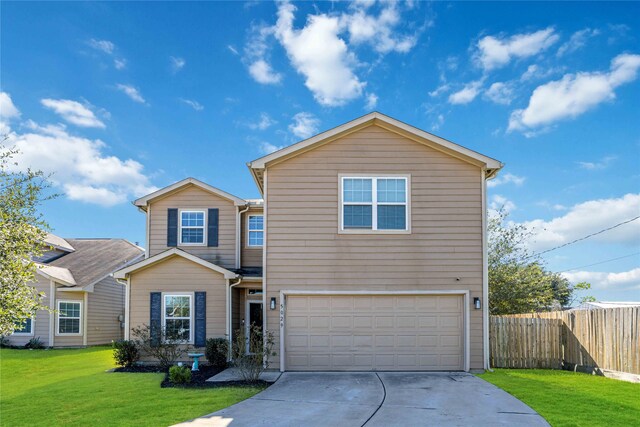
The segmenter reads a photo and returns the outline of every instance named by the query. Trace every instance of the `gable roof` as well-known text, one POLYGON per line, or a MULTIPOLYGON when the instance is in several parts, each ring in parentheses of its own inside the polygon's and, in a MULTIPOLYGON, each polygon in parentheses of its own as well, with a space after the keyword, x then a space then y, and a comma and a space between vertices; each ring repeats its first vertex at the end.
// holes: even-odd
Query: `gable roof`
POLYGON ((437 136, 395 119, 378 112, 372 112, 349 122, 257 159, 247 164, 261 192, 263 191, 263 176, 265 168, 270 164, 290 158, 323 145, 348 134, 372 125, 376 125, 433 148, 444 152, 466 161, 482 167, 487 171, 487 179, 493 177, 504 165, 499 161, 437 136))
POLYGON ((58 236, 48 232, 44 240, 45 244, 55 249, 66 252, 72 252, 76 250, 64 239, 58 236))
POLYGON ((36 272, 46 278, 67 286, 76 286, 76 282, 74 278, 72 273, 66 268, 51 266, 44 264, 36 263, 36 272))
POLYGON ((143 249, 123 239, 66 239, 76 250, 44 265, 42 272, 53 276, 52 272, 59 273, 52 279, 67 286, 75 285, 91 291, 93 285, 124 266, 141 258, 145 254, 143 249), (72 280, 67 280, 61 275, 63 270, 68 270, 72 280))
POLYGON ((146 208, 150 202, 173 192, 177 192, 185 187, 193 185, 203 190, 233 202, 237 206, 242 206, 247 204, 247 201, 243 199, 219 189, 196 179, 191 177, 189 177, 140 198, 134 201, 133 204, 146 212, 146 208))
POLYGON ((177 248, 172 248, 134 264, 128 266, 115 272, 114 277, 118 279, 125 279, 127 275, 168 259, 178 256, 184 258, 202 266, 223 274, 226 279, 233 279, 238 277, 239 275, 222 267, 204 260, 196 256, 177 248))

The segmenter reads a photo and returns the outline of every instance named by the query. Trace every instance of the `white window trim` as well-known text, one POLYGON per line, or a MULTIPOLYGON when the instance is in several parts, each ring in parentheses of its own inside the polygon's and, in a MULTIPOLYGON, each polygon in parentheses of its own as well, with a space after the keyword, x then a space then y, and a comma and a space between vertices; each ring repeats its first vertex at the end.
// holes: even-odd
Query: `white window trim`
MULTIPOLYGON (((190 314, 189 318, 190 322, 190 332, 188 341, 182 341, 179 343, 186 344, 194 344, 194 330, 195 326, 194 305, 194 292, 162 292, 162 330, 165 331, 166 329, 166 296, 184 296, 189 297, 190 314)), ((179 319, 186 319, 181 317, 179 319)))
POLYGON ((208 226, 207 209, 179 209, 178 214, 178 236, 179 246, 207 246, 207 224, 208 226), (203 228, 203 243, 182 243, 182 228, 183 230, 182 221, 182 212, 189 213, 203 213, 203 226, 201 227, 196 226, 183 228, 203 228))
MULTIPOLYGON (((55 336, 81 336, 83 333, 83 306, 82 301, 76 300, 57 300, 56 325, 56 331, 55 336), (60 320, 60 307, 61 303, 68 303, 79 304, 80 307, 79 312, 80 313, 79 317, 70 317, 70 319, 79 319, 79 333, 61 333, 59 328, 60 320)), ((64 318, 69 318, 68 316, 64 318)))
POLYGON ((338 234, 411 234, 411 174, 339 174, 339 186, 338 184, 339 198, 338 211, 339 225, 338 234), (343 216, 344 212, 344 195, 343 191, 345 179, 352 179, 350 178, 361 179, 372 179, 372 202, 349 202, 348 205, 372 205, 372 229, 345 229, 343 216), (406 214, 406 227, 404 230, 400 229, 394 229, 390 230, 386 229, 381 230, 377 229, 377 206, 382 205, 402 205, 405 204, 406 214), (392 203, 388 202, 377 202, 377 179, 388 179, 386 178, 401 179, 405 179, 406 198, 406 202, 402 203, 396 202, 392 203))
POLYGON ((247 215, 246 226, 247 227, 246 234, 246 247, 251 248, 262 248, 264 244, 264 214, 249 214, 251 215, 247 215), (250 232, 252 231, 261 231, 263 234, 263 244, 261 245, 254 245, 250 244, 250 232), (249 226, 250 222, 250 217, 257 217, 259 216, 263 218, 263 228, 259 230, 250 230, 249 226))
POLYGON ((31 328, 30 332, 15 332, 11 335, 18 336, 34 336, 35 326, 35 316, 31 317, 31 328))

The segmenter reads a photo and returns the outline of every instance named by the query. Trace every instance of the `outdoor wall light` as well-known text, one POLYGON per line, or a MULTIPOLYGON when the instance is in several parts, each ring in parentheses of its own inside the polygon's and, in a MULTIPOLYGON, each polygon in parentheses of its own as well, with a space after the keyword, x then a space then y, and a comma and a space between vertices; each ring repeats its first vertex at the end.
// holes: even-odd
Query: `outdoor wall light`
POLYGON ((481 302, 480 298, 476 297, 474 297, 473 301, 475 310, 476 309, 481 309, 481 302))
POLYGON ((275 297, 271 297, 270 302, 270 310, 275 310, 276 308, 276 299, 275 297))

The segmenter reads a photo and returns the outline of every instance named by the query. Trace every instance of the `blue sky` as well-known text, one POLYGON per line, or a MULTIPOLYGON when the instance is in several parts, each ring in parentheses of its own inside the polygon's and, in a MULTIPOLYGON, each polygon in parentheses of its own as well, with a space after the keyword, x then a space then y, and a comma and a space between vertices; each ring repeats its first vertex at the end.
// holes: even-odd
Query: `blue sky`
MULTIPOLYGON (((488 191, 492 206, 509 208, 512 221, 529 224, 537 233, 533 251, 547 250, 640 215, 640 34, 637 23, 640 3, 547 3, 413 2, 197 3, 1 3, 1 70, 0 127, 22 151, 21 163, 51 172, 60 198, 43 206, 44 214, 57 234, 69 237, 121 237, 144 243, 144 217, 128 202, 150 191, 191 175, 244 198, 260 196, 244 164, 266 153, 376 110, 503 161, 507 165, 488 191)), ((566 272, 571 280, 588 280, 595 286, 591 294, 602 300, 640 300, 640 219, 589 239, 545 254, 550 269, 566 272)))

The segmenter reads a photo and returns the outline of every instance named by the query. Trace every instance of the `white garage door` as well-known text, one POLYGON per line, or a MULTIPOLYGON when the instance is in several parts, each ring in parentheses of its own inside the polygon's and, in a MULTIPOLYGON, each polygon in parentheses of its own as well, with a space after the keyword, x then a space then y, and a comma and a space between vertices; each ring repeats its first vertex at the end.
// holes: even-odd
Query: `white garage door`
POLYGON ((285 334, 285 363, 288 370, 462 370, 464 361, 463 330, 463 297, 459 295, 350 295, 292 296, 286 297, 285 334))

